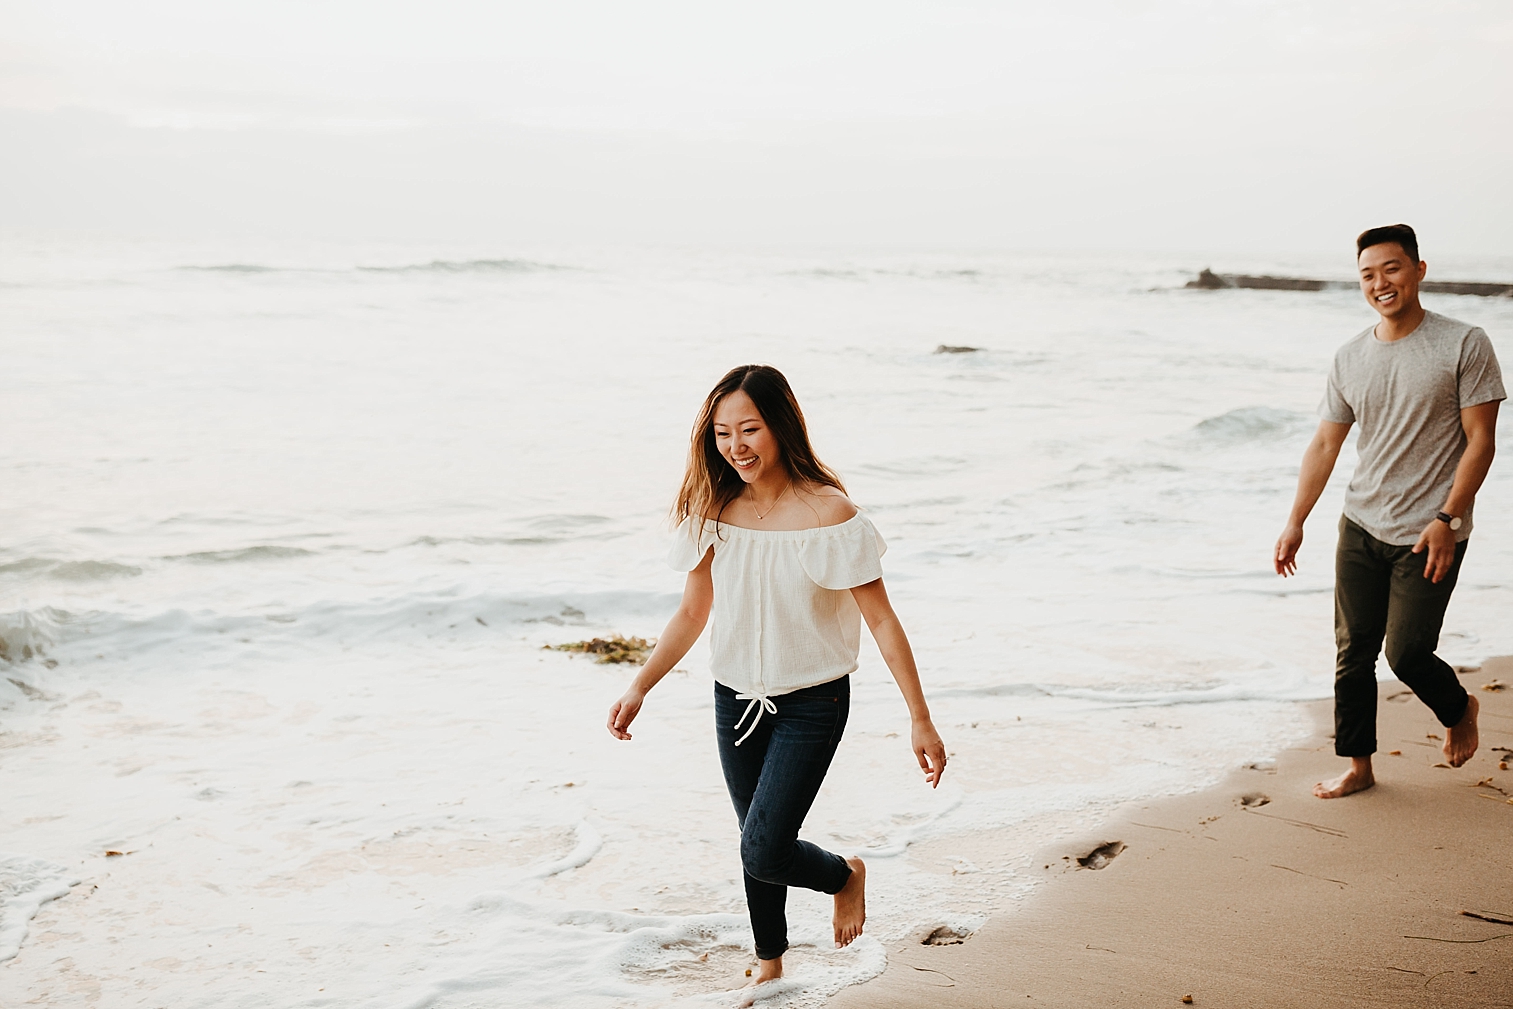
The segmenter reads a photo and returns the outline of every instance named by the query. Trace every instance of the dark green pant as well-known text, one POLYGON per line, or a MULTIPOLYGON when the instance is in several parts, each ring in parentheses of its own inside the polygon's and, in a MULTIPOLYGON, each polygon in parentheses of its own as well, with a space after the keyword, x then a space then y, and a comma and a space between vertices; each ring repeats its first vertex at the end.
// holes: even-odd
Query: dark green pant
POLYGON ((1395 546, 1379 541, 1349 519, 1341 517, 1336 562, 1335 617, 1337 660, 1335 683, 1336 753, 1348 757, 1368 756, 1376 751, 1377 657, 1384 647, 1391 671, 1431 709, 1444 727, 1456 725, 1465 714, 1469 698, 1451 666, 1435 654, 1443 620, 1468 543, 1458 542, 1450 571, 1437 585, 1424 576, 1427 554, 1412 554, 1412 546, 1395 546))

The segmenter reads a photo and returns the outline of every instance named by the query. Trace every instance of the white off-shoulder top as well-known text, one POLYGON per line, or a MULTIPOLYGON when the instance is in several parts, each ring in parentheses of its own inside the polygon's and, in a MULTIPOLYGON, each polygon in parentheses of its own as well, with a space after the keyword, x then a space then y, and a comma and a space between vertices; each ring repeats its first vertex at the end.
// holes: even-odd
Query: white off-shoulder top
POLYGON ((860 639, 860 612, 849 590, 880 578, 886 544, 867 518, 859 513, 843 523, 802 530, 764 531, 705 520, 696 536, 693 518, 678 527, 669 557, 670 565, 681 572, 695 569, 711 547, 714 593, 711 634, 711 671, 716 679, 769 711, 775 710, 765 699, 840 678, 856 669, 860 639))

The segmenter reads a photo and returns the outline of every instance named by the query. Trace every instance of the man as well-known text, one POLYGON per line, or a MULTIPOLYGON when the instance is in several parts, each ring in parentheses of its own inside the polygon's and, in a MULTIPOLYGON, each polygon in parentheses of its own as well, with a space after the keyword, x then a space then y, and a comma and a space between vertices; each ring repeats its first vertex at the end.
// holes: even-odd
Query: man
POLYGON ((1336 556, 1335 621, 1337 656, 1335 687, 1336 753, 1352 761, 1343 776, 1314 786, 1315 796, 1336 799, 1374 785, 1371 756, 1376 751, 1377 657, 1383 646, 1394 674, 1414 691, 1447 729, 1443 751, 1450 766, 1462 766, 1476 752, 1478 703, 1459 682, 1453 669, 1434 652, 1472 529, 1472 505, 1492 463, 1498 403, 1506 397, 1493 347, 1483 330, 1423 309, 1418 288, 1426 273, 1413 228, 1400 224, 1366 230, 1357 240, 1360 289, 1381 319, 1337 351, 1319 411, 1322 421, 1303 457, 1295 503, 1274 551, 1275 570, 1284 577, 1294 573, 1305 520, 1324 490, 1352 423, 1361 424, 1358 465, 1347 490, 1336 556))

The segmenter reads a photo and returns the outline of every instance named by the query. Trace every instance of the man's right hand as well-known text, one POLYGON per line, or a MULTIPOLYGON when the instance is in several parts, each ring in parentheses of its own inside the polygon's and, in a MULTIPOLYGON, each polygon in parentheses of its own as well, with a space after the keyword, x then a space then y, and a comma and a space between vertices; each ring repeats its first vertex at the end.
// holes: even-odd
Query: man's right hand
POLYGON ((1296 555, 1303 541, 1303 530, 1301 525, 1288 525, 1283 531, 1276 544, 1274 555, 1275 572, 1284 577, 1294 574, 1296 570, 1296 555))
POLYGON ((1427 525, 1412 548, 1414 554, 1427 553, 1424 577, 1436 585, 1448 574, 1454 563, 1456 550, 1455 535, 1450 526, 1436 518, 1427 525))

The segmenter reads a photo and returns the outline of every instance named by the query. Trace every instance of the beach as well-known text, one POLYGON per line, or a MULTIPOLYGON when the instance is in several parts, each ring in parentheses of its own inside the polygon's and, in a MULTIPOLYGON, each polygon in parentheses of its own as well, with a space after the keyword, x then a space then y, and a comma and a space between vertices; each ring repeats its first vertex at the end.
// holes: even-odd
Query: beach
MULTIPOLYGON (((1133 803, 1182 802, 1309 739, 1333 669, 1331 548, 1353 444, 1310 523, 1296 578, 1279 579, 1269 563, 1331 355, 1371 312, 1353 291, 1187 290, 1200 258, 990 253, 96 239, 43 236, 0 245, 0 303, 9 368, 0 379, 0 974, 0 1004, 450 1008, 492 1005, 602 1009, 727 1004, 751 957, 735 819, 716 758, 707 641, 650 695, 629 743, 609 738, 603 720, 635 670, 552 648, 614 633, 656 638, 677 603, 684 577, 667 566, 669 516, 696 407, 720 373, 750 359, 777 364, 794 384, 819 452, 888 543, 882 569, 952 760, 938 791, 921 783, 898 690, 865 634, 844 738, 803 836, 869 863, 869 931, 846 951, 829 950, 829 897, 790 895, 793 949, 770 1009, 814 1007, 871 978, 888 990, 920 934, 968 935, 965 956, 1063 882, 1115 878, 1144 855, 1134 826, 1115 836, 1132 847, 1105 870, 1058 877, 1041 851, 1091 840, 1133 803)), ((1480 495, 1474 536, 1439 651, 1461 666, 1512 653, 1513 468, 1497 465, 1480 495)), ((1249 274, 1350 277, 1350 258, 1258 257, 1221 266, 1249 274)), ((1430 306, 1502 334, 1513 329, 1513 300, 1441 295, 1430 306)), ((1505 276, 1500 261, 1463 263, 1456 276, 1505 276)))
POLYGON ((797 1009, 1021 1005, 1513 1005, 1509 868, 1509 692, 1481 688, 1513 677, 1513 463, 1495 454, 1492 351, 1513 362, 1513 198, 1513 2, 1131 2, 871 4, 198 3, 17 0, 0 8, 0 990, 0 1009, 797 1009), (1380 682, 1388 744, 1378 789, 1332 805, 1309 797, 1314 779, 1339 773, 1327 735, 1336 666, 1336 571, 1356 525, 1384 543, 1461 539, 1450 605, 1412 588, 1374 667, 1351 666, 1360 704, 1380 682), (1435 767, 1434 723, 1393 679, 1386 653, 1441 713, 1456 704, 1410 672, 1432 620, 1442 658, 1486 703, 1484 749, 1466 769, 1435 767), (835 698, 825 761, 783 757, 801 704, 780 688, 801 682, 835 698), (690 568, 682 517, 713 520, 722 558, 690 568), (752 876, 788 881, 781 978, 777 913, 752 876), (763 760, 751 806, 731 754, 751 768, 763 760), (1343 115, 1371 95, 1387 114, 1343 115))
POLYGON ((1438 748, 1444 732, 1429 712, 1395 681, 1381 683, 1376 787, 1354 796, 1325 802, 1310 795, 1312 783, 1337 774, 1344 762, 1332 754, 1330 703, 1309 703, 1318 727, 1311 738, 1282 752, 1274 764, 1236 770, 1215 788, 1161 802, 1129 804, 1093 834, 1045 849, 1046 885, 1016 911, 995 918, 959 945, 900 943, 889 948, 889 970, 872 982, 845 990, 830 1003, 837 1009, 939 1007, 1184 1005, 1236 1007, 1513 1006, 1513 773, 1498 767, 1513 754, 1513 688, 1486 692, 1483 683, 1513 683, 1513 658, 1501 658, 1460 677, 1482 703, 1481 750, 1459 770, 1445 766, 1438 748), (1075 861, 1108 842, 1122 842, 1123 850, 1095 871, 1075 861))

